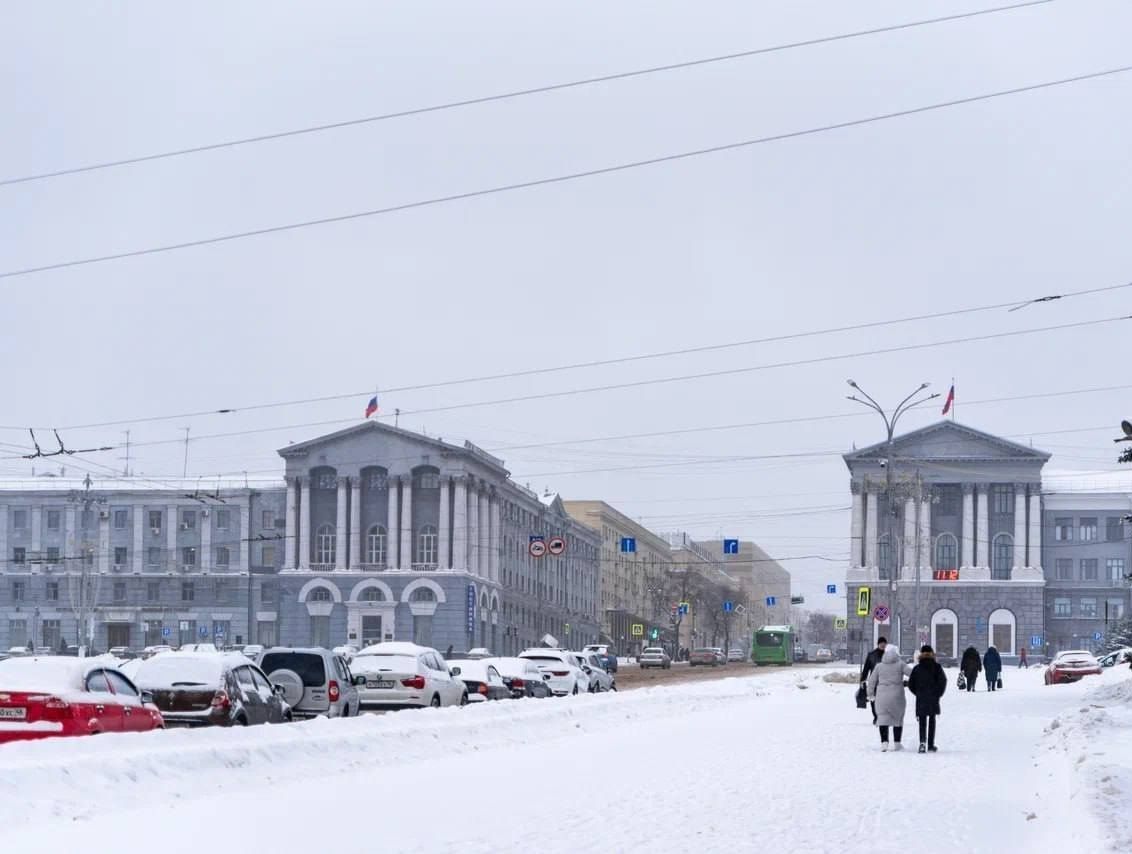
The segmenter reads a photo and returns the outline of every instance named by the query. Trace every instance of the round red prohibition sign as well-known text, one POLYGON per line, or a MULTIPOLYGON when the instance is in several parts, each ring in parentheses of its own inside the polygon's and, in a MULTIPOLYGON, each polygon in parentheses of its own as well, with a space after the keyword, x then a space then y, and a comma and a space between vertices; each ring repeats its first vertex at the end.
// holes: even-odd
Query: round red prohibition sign
POLYGON ((565 538, 558 536, 549 539, 547 545, 547 549, 550 554, 555 556, 560 555, 566 551, 566 543, 565 538))
POLYGON ((546 542, 540 539, 530 541, 529 546, 529 553, 532 557, 539 558, 545 555, 547 548, 546 542))

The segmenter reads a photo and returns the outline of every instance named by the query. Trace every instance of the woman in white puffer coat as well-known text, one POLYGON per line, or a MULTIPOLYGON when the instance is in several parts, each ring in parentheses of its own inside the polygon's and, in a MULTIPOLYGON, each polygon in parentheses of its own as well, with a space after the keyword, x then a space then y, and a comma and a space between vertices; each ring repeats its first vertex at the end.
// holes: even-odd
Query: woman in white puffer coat
POLYGON ((893 728, 894 750, 903 750, 901 743, 904 717, 906 709, 905 679, 911 672, 912 668, 903 662, 896 647, 889 643, 884 653, 882 660, 869 675, 867 682, 867 693, 869 701, 874 702, 883 752, 889 749, 889 727, 893 728))

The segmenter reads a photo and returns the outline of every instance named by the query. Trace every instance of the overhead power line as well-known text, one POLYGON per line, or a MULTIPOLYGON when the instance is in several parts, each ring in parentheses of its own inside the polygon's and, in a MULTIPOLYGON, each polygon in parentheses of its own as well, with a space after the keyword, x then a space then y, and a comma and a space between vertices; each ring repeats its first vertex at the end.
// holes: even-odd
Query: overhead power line
POLYGON ((884 113, 798 130, 552 176, 411 201, 384 207, 223 234, 214 236, 0 272, 0 280, 51 271, 171 252, 310 228, 370 218, 477 198, 569 182, 743 149, 763 144, 800 138, 879 122, 1117 75, 1132 71, 1132 65, 1118 67, 884 113))
POLYGON ((0 179, 0 186, 12 185, 202 153, 223 149, 336 130, 518 98, 737 60, 767 54, 950 22, 1049 4, 1055 0, 1030 0, 1025 2, 885 26, 685 61, 516 90, 397 111, 205 144, 4 179, 0 179))

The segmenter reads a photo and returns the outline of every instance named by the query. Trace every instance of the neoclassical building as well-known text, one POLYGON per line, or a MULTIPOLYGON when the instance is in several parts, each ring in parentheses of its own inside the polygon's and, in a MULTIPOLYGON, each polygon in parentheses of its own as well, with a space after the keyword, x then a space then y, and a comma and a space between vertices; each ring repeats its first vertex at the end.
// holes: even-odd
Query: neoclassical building
POLYGON ((1044 637, 1041 473, 1049 454, 946 420, 896 438, 891 451, 885 442, 844 455, 852 496, 849 569, 847 576, 850 647, 856 654, 867 649, 880 634, 897 639, 905 652, 929 640, 943 658, 955 658, 970 644, 983 651, 993 643, 1004 656, 1015 656, 1022 645, 1044 637), (869 587, 870 614, 858 616, 859 592, 869 587), (877 606, 890 614, 886 620, 878 619, 877 606), (918 608, 915 590, 919 574, 918 608))

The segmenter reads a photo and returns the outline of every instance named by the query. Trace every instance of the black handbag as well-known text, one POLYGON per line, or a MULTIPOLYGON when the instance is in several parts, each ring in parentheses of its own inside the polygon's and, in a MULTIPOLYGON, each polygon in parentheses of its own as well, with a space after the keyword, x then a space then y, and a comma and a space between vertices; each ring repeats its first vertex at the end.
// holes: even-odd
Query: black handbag
POLYGON ((867 707, 867 696, 865 687, 861 685, 856 693, 856 707, 859 709, 863 709, 867 707))
POLYGON ((996 683, 996 689, 1000 691, 1003 687, 1003 682, 1001 677, 998 677, 996 683))
POLYGON ((957 690, 965 690, 967 686, 965 674, 959 673, 957 681, 957 690))

